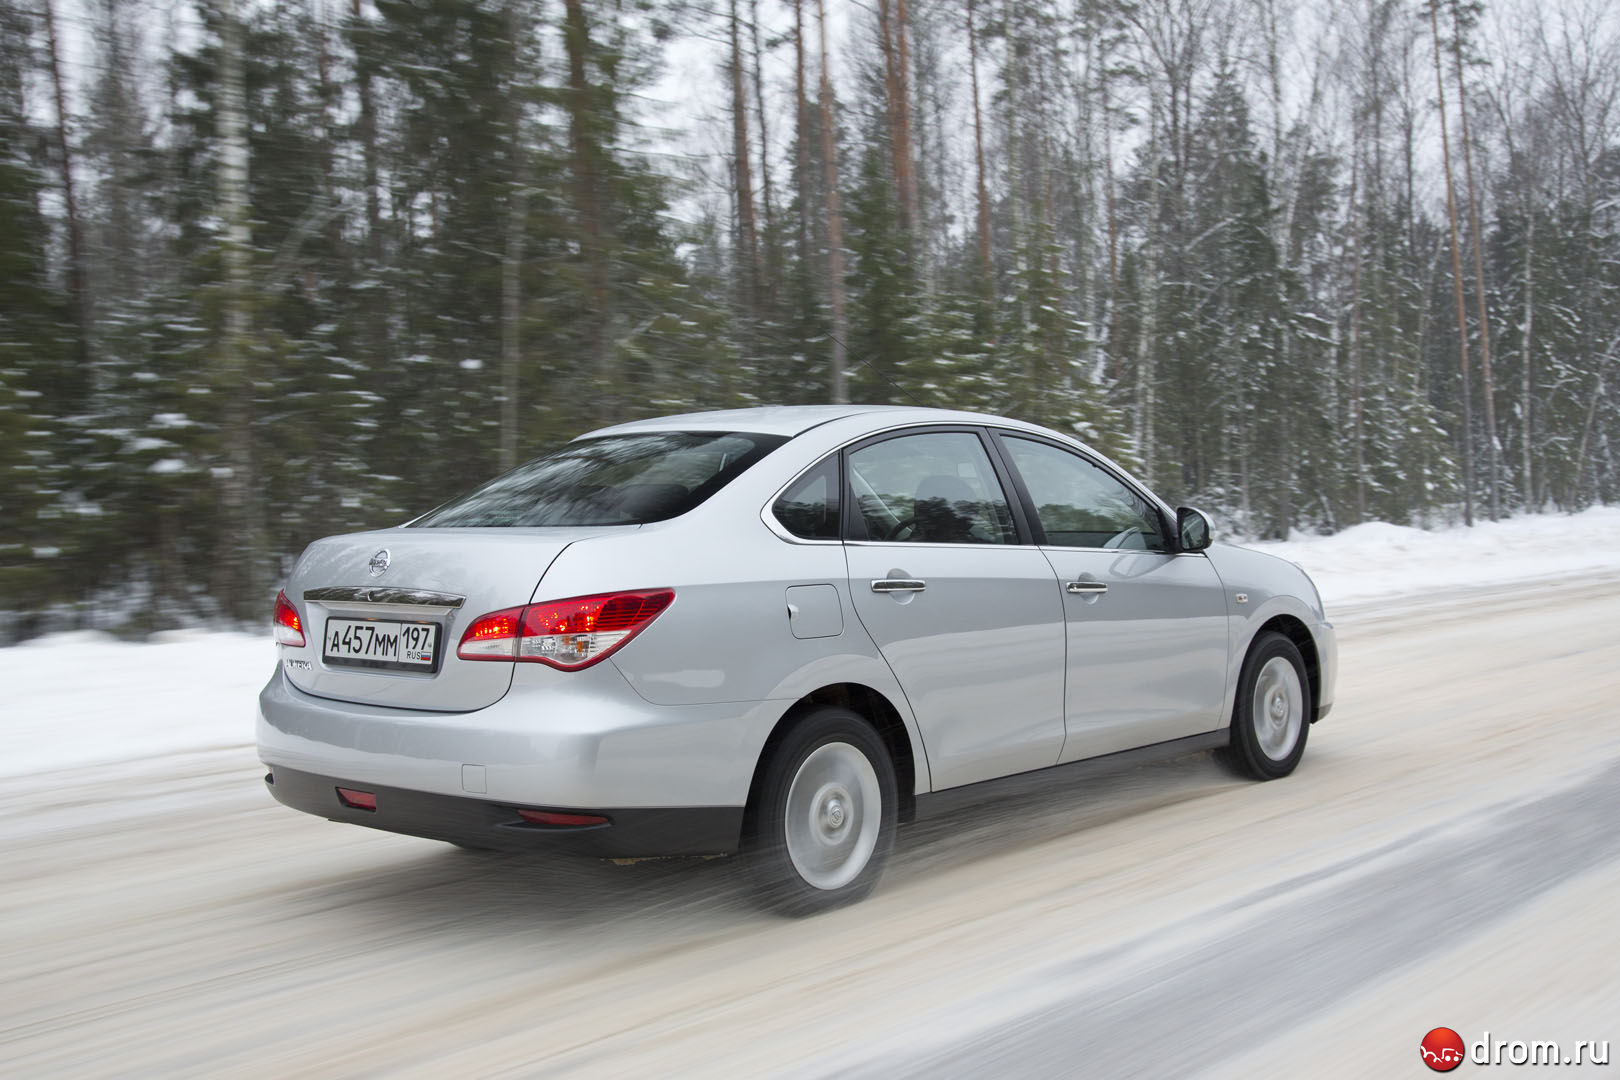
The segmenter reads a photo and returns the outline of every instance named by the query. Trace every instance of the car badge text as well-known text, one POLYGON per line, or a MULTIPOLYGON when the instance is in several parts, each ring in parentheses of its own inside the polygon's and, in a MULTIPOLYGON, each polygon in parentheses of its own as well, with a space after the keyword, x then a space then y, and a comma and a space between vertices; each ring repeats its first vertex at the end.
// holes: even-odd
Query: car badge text
POLYGON ((389 550, 385 548, 375 553, 369 561, 369 574, 374 577, 379 576, 388 569, 391 559, 389 550))

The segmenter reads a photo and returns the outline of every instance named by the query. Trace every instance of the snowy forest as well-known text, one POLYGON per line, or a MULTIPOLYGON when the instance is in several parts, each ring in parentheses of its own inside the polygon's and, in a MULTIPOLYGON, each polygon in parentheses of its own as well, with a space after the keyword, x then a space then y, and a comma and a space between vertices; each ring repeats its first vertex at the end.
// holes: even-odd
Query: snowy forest
POLYGON ((1228 537, 1278 537, 1378 520, 1425 525, 1620 499, 1620 14, 1610 0, 1489 6, 1454 0, 747 0, 0 0, 0 600, 12 638, 73 624, 146 628, 262 618, 291 557, 318 535, 395 524, 550 446, 608 422, 702 408, 850 401, 972 408, 1054 425, 1115 456, 1169 499, 1213 510, 1228 537))

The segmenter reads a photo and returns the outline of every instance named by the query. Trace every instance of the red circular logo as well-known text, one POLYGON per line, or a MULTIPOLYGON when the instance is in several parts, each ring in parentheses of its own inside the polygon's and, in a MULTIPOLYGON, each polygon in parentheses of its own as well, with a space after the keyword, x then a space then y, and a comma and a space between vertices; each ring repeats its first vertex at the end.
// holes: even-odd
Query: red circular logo
POLYGON ((1426 1034, 1419 1045, 1423 1062, 1434 1071, 1449 1071, 1457 1067, 1464 1059, 1465 1049, 1462 1037, 1455 1030, 1445 1027, 1437 1027, 1426 1034))

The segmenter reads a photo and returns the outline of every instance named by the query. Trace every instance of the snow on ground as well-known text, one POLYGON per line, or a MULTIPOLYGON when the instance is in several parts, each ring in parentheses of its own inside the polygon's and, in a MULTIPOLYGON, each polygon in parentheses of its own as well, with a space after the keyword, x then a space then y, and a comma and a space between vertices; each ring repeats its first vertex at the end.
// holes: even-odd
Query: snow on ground
POLYGON ((70 767, 243 745, 252 742, 256 695, 276 664, 267 621, 265 634, 191 632, 159 634, 146 643, 129 643, 95 631, 54 634, 0 650, 0 687, 4 688, 5 714, 0 723, 0 777, 30 774, 70 767))
POLYGON ((1565 578, 1588 572, 1620 573, 1620 507, 1595 507, 1578 514, 1524 515, 1497 522, 1479 521, 1472 529, 1460 526, 1430 531, 1378 522, 1358 525, 1326 538, 1296 535, 1288 541, 1247 545, 1295 562, 1311 573, 1332 618, 1336 606, 1386 598, 1419 596, 1425 591, 1445 591, 1460 588, 1516 585, 1542 579, 1565 578))
MULTIPOLYGON (((254 700, 276 663, 267 625, 263 636, 234 633, 165 633, 145 643, 128 643, 94 632, 57 634, 0 650, 0 687, 4 687, 5 717, 0 722, 0 777, 251 744, 253 736, 254 700)), ((1332 615, 1336 606, 1384 598, 1408 598, 1428 590, 1505 585, 1591 573, 1620 574, 1620 507, 1598 507, 1576 515, 1540 515, 1432 531, 1373 522, 1328 537, 1303 537, 1252 546, 1299 563, 1312 574, 1332 615)))

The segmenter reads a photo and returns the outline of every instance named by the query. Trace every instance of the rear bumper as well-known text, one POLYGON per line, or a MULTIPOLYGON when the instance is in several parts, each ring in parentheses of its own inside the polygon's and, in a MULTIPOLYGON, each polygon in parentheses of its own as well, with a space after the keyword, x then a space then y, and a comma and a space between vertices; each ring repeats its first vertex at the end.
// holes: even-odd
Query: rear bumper
POLYGON ((335 821, 492 850, 513 851, 541 851, 599 857, 631 857, 730 853, 737 850, 744 810, 740 807, 694 807, 618 809, 558 807, 521 807, 593 813, 608 818, 608 824, 560 827, 532 825, 519 818, 517 806, 475 798, 450 796, 383 786, 273 766, 265 781, 268 790, 281 804, 335 821), (376 810, 366 810, 346 805, 337 794, 338 787, 362 789, 376 796, 376 810))
MULTIPOLYGON (((617 810, 626 824, 643 812, 666 814, 672 809, 727 809, 741 815, 765 739, 786 705, 780 702, 737 702, 688 706, 656 706, 641 700, 610 665, 597 665, 568 679, 530 683, 520 671, 511 691, 498 703, 472 712, 453 713, 400 709, 324 699, 300 691, 278 671, 259 695, 256 733, 259 758, 279 776, 284 770, 331 779, 326 795, 338 780, 364 791, 391 791, 448 799, 438 809, 483 805, 549 809, 617 810)), ((324 798, 307 808, 301 795, 282 797, 283 802, 326 816, 376 826, 373 815, 336 813, 324 798)))

